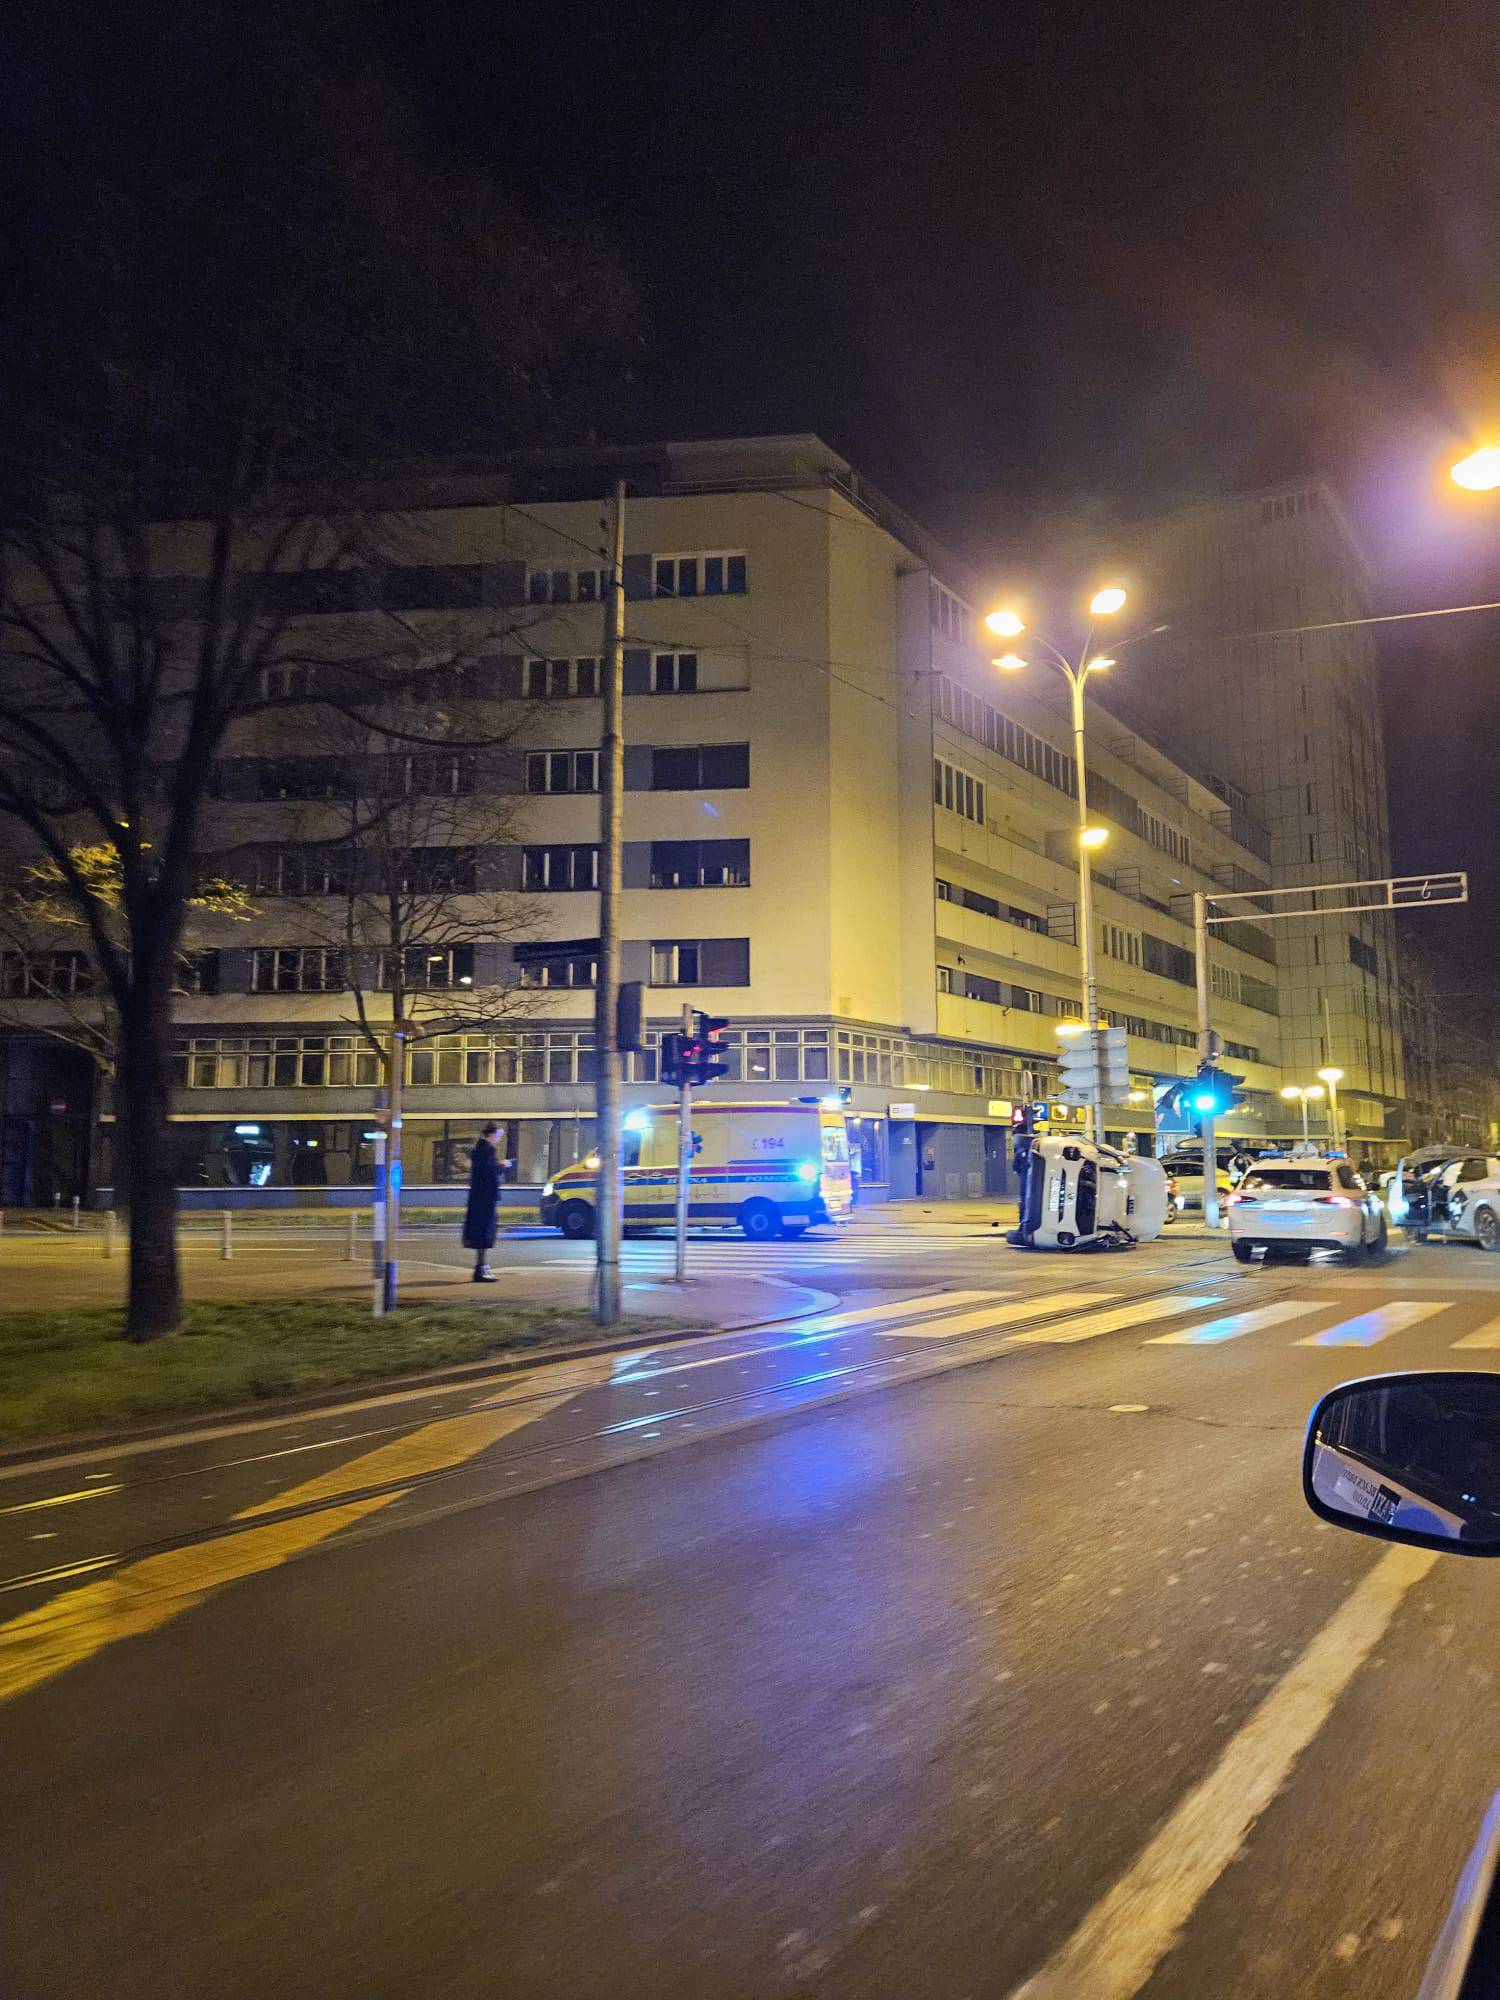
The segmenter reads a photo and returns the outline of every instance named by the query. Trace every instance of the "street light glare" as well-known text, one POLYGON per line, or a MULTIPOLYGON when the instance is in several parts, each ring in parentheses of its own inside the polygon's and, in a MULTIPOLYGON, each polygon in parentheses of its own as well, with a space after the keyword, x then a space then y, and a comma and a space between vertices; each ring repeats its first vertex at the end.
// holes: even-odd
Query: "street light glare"
POLYGON ((1027 663, 1023 657, 1013 652, 1009 652, 1001 656, 995 657, 992 661, 992 665, 1003 671, 1012 672, 1023 669, 1027 663))
POLYGON ((1320 1079, 1327 1084, 1334 1085, 1343 1080, 1344 1076, 1342 1069, 1335 1067, 1326 1067, 1321 1069, 1317 1073, 1320 1079))
POLYGON ((1450 477, 1456 485, 1468 491, 1487 492, 1500 488, 1500 445, 1487 445, 1477 449, 1455 463, 1450 470, 1450 477))
POLYGON ((1086 668, 1086 672, 1102 672, 1113 666, 1115 662, 1113 658, 1108 656, 1097 656, 1088 661, 1086 668))
POLYGON ((1010 610, 997 610, 987 615, 984 622, 989 630, 1002 637, 1017 637, 1026 630, 1025 624, 1015 612, 1010 610))
POLYGON ((1297 1086, 1285 1086, 1280 1090, 1280 1095, 1284 1100, 1295 1101, 1302 1096, 1301 1088, 1297 1086))
POLYGON ((1320 1101, 1326 1093, 1321 1085, 1309 1085, 1306 1090, 1305 1094, 1311 1101, 1320 1101))
POLYGON ((1099 848, 1109 839, 1107 829, 1100 827, 1089 827, 1082 830, 1079 837, 1082 845, 1087 848, 1099 848))
POLYGON ((1112 615, 1122 609, 1127 600, 1127 592, 1120 586, 1111 586, 1100 589, 1092 598, 1089 607, 1091 614, 1098 616, 1112 615))

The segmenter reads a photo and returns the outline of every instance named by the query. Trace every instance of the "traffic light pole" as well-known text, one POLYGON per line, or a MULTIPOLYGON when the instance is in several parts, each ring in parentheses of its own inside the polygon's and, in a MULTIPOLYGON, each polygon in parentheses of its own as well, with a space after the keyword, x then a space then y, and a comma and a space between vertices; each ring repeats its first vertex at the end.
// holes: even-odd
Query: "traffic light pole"
MULTIPOLYGON (((679 1140, 675 1219, 675 1281, 680 1284, 686 1283, 686 1253, 692 1147, 691 1110, 691 1083, 688 1071, 684 1064, 679 1077, 679 1140)), ((682 1032, 685 1043, 693 1037, 694 1009, 685 1003, 682 1018, 682 1032)))
POLYGON ((594 1318, 604 1327, 617 1323, 621 1312, 620 1251, 623 1223, 622 1097, 617 1011, 620 976, 620 916, 623 840, 623 576, 625 481, 614 486, 609 575, 605 612, 600 769, 600 940, 596 997, 595 1045, 596 1055, 596 1276, 594 1318))
MULTIPOLYGON (((1200 1067, 1214 1060, 1210 1018, 1211 979, 1208 955, 1207 898, 1203 892, 1194 892, 1193 898, 1197 1009, 1198 1058, 1200 1067)), ((1205 1225, 1216 1229, 1220 1220, 1217 1181, 1217 1161, 1214 1114, 1211 1110, 1201 1117, 1200 1129, 1203 1149, 1203 1200, 1205 1225)))

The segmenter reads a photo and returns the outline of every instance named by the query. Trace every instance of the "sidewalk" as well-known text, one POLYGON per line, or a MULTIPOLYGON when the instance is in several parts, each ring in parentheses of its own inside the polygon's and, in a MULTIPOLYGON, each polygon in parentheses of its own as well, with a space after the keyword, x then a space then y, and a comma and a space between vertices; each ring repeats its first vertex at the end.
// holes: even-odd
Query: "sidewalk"
MULTIPOLYGON (((184 1291, 191 1300, 228 1302, 290 1295, 333 1299, 368 1298, 373 1285, 367 1243, 354 1263, 327 1243, 237 1243, 235 1258, 224 1262, 210 1239, 183 1248, 184 1291)), ((726 1328, 823 1309, 835 1302, 829 1293, 757 1271, 691 1277, 681 1288, 655 1272, 625 1278, 622 1309, 628 1316, 670 1318, 702 1326, 726 1328)), ((441 1259, 430 1254, 438 1245, 418 1241, 401 1260, 400 1297, 406 1302, 587 1309, 594 1267, 587 1261, 506 1266, 502 1241, 493 1264, 498 1283, 474 1286, 466 1253, 441 1259)), ((122 1244, 109 1259, 68 1233, 60 1238, 9 1238, 0 1243, 0 1312, 122 1304, 128 1264, 122 1244)))

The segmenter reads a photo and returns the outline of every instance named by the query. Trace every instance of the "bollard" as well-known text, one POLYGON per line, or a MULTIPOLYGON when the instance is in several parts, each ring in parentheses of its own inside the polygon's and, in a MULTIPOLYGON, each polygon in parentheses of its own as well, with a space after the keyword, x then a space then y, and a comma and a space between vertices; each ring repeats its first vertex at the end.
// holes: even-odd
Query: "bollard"
POLYGON ((221 1213, 221 1260, 228 1261, 232 1259, 233 1253, 232 1230, 232 1211, 226 1208, 221 1213))
POLYGON ((75 1194, 72 1198, 72 1228, 75 1233, 80 1229, 80 1197, 75 1194))
POLYGON ((112 1258, 114 1251, 116 1220, 114 1210, 105 1210, 102 1253, 106 1259, 112 1258))
POLYGON ((358 1210, 351 1208, 348 1218, 346 1261, 353 1263, 357 1261, 358 1210))

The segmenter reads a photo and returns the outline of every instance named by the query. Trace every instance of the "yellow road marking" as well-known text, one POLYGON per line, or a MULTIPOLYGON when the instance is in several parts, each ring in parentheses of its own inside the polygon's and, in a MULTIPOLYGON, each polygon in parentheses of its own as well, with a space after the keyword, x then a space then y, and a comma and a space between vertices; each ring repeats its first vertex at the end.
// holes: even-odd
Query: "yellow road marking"
MULTIPOLYGON (((0 1626, 0 1702, 14 1699, 121 1640, 155 1631, 227 1585, 274 1568, 403 1497, 408 1488, 400 1484, 388 1492, 144 1558, 124 1566, 108 1578, 65 1593, 0 1626)), ((323 1501, 389 1481, 407 1480, 460 1464, 568 1400, 581 1384, 575 1375, 571 1386, 525 1405, 479 1411, 463 1417, 433 1422, 234 1515, 236 1522, 323 1501)), ((605 1356, 596 1379, 607 1380, 609 1369, 605 1356)))
POLYGON ((122 1491, 120 1484, 105 1484, 92 1486, 67 1493, 49 1496, 0 1508, 0 1515, 18 1514, 71 1504, 122 1491))

